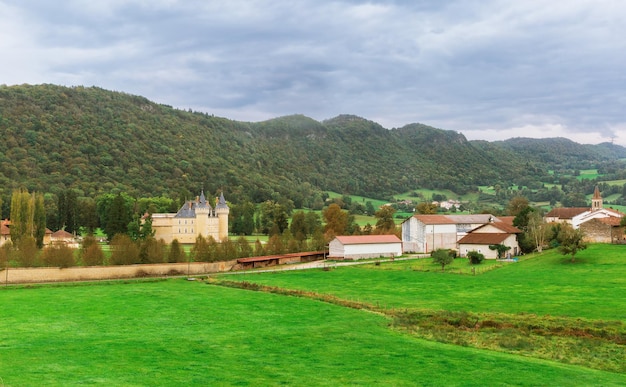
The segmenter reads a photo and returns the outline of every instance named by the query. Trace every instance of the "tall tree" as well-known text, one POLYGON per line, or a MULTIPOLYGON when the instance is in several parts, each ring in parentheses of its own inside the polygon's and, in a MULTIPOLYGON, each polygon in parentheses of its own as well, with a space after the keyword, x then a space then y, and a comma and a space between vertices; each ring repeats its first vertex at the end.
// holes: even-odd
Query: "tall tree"
POLYGON ((527 232, 526 233, 533 242, 535 248, 538 252, 542 252, 543 248, 546 243, 549 231, 549 227, 544 221, 542 216, 536 211, 528 214, 527 232))
POLYGON ((376 210, 375 217, 377 218, 376 227, 376 234, 386 234, 395 233, 396 227, 393 217, 396 211, 392 206, 386 205, 381 207, 377 212, 376 210))
POLYGON ((10 231, 11 239, 14 245, 18 247, 20 240, 24 237, 32 237, 34 229, 33 224, 33 204, 31 196, 27 191, 23 189, 15 190, 14 189, 11 200, 11 224, 10 231))
POLYGON ((525 209, 529 207, 529 200, 526 198, 522 196, 516 196, 510 200, 507 206, 507 211, 508 215, 512 216, 516 216, 522 212, 525 209))
POLYGON ((167 262, 172 263, 183 262, 187 261, 185 252, 183 248, 177 239, 174 239, 170 245, 167 256, 167 262))
POLYGON ((344 211, 341 208, 338 204, 334 203, 330 205, 330 206, 323 210, 323 216, 326 223, 325 228, 325 233, 330 237, 332 237, 340 235, 344 235, 348 226, 348 214, 344 211))
POLYGON ((307 226, 305 220, 305 213, 302 211, 298 211, 293 214, 291 223, 289 229, 292 235, 296 240, 301 241, 306 239, 308 235, 307 234, 307 226))
POLYGON ((33 207, 33 216, 34 236, 38 248, 42 248, 46 231, 46 213, 44 199, 44 195, 40 193, 32 193, 33 207))
POLYGON ((129 224, 131 219, 132 213, 127 207, 124 199, 121 194, 117 194, 112 202, 108 214, 108 220, 104 227, 104 231, 111 240, 115 235, 127 233, 129 224))

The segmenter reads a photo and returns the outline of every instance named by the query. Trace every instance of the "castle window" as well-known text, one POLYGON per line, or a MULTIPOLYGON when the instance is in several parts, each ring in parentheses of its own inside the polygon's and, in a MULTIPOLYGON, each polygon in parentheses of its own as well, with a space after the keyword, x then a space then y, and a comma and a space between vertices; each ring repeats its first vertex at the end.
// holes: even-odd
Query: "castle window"
POLYGON ((185 228, 185 233, 187 233, 187 228, 185 228))

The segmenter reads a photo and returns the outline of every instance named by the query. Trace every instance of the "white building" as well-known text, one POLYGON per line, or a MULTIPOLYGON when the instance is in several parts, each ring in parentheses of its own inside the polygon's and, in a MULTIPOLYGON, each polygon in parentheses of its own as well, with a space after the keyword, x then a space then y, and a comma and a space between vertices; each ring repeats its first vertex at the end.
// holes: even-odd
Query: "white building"
POLYGON ((365 235, 361 236, 338 236, 329 243, 329 258, 352 259, 377 258, 382 257, 393 257, 402 255, 402 242, 396 235, 365 235))
POLYGON ((446 249, 457 249, 457 241, 474 229, 485 224, 500 221, 492 215, 488 214, 477 214, 475 215, 415 215, 406 220, 402 224, 402 239, 404 252, 413 252, 428 253, 439 248, 446 249))
POLYGON ((459 256, 466 257, 468 252, 475 251, 484 255, 488 259, 496 259, 498 254, 496 250, 491 250, 488 246, 501 244, 510 248, 507 253, 513 256, 519 254, 520 250, 517 238, 517 234, 521 233, 520 229, 502 222, 495 222, 480 226, 461 238, 458 242, 458 248, 459 256))
POLYGON ((563 207, 555 208, 545 215, 544 219, 546 223, 560 222, 569 223, 574 229, 578 229, 581 225, 594 219, 598 219, 599 220, 613 218, 620 219, 625 215, 620 212, 609 208, 603 208, 603 200, 600 194, 598 187, 595 187, 594 193, 592 199, 592 204, 591 208, 587 207, 563 207))

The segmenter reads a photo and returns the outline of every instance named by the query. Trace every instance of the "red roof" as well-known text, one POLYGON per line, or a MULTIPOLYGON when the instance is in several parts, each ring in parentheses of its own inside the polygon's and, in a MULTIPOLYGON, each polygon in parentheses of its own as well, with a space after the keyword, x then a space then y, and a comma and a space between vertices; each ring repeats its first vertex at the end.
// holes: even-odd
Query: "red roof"
POLYGON ((570 219, 585 212, 590 211, 590 208, 586 207, 560 207, 558 208, 554 208, 544 216, 549 218, 554 217, 561 219, 570 219))
POLYGON ((395 235, 361 235, 357 236, 337 236, 336 239, 344 245, 355 244, 366 244, 389 243, 401 243, 401 240, 395 235))
POLYGON ((10 233, 9 224, 10 226, 10 221, 8 220, 2 220, 0 223, 0 235, 9 235, 10 233))
POLYGON ((59 230, 53 233, 52 232, 51 238, 60 239, 73 239, 74 237, 74 235, 64 230, 59 230))
POLYGON ((471 232, 473 232, 479 229, 490 225, 506 233, 510 234, 514 234, 521 233, 522 231, 516 227, 503 222, 492 222, 494 223, 489 223, 478 227, 471 232))
POLYGON ((483 245, 487 244, 491 245, 495 244, 499 244, 503 241, 510 236, 510 234, 504 233, 470 233, 465 236, 458 241, 459 244, 479 244, 483 245))
POLYGON ((492 221, 497 221, 497 218, 490 214, 480 214, 458 215, 426 215, 418 214, 413 217, 425 224, 475 224, 488 223, 492 221))
POLYGON ((501 222, 507 224, 511 226, 513 226, 513 222, 515 218, 515 216, 499 216, 497 219, 501 222))

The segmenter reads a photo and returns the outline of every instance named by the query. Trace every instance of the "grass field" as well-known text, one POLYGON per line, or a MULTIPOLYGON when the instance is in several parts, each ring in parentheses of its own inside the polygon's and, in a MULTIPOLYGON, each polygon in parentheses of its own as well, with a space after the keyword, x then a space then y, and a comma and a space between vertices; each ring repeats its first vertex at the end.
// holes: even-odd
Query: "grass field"
POLYGON ((570 263, 568 258, 553 250, 536 257, 530 256, 517 263, 505 265, 497 270, 486 270, 478 266, 484 273, 476 276, 466 275, 452 275, 455 267, 467 267, 467 260, 457 258, 454 265, 442 274, 441 267, 427 260, 419 260, 412 264, 401 261, 337 269, 330 271, 294 271, 266 274, 247 274, 238 276, 241 280, 282 287, 308 290, 335 295, 345 299, 356 300, 398 308, 416 307, 439 310, 490 312, 547 314, 562 316, 626 321, 626 256, 626 246, 595 244, 577 254, 575 264, 570 263))
MULTIPOLYGON (((170 280, 132 281, 72 285, 9 287, 0 289, 0 386, 76 385, 93 384, 134 386, 145 385, 444 385, 521 385, 533 386, 626 385, 626 373, 604 371, 522 356, 421 339, 410 333, 392 327, 388 316, 312 299, 208 285, 203 281, 170 280)), ((335 269, 231 276, 227 278, 316 292, 381 305, 401 311, 411 309, 536 314, 621 322, 626 322, 626 253, 620 246, 591 245, 572 264, 554 251, 473 275, 445 272, 423 260, 335 269)), ((463 260, 454 263, 463 269, 463 260)))

